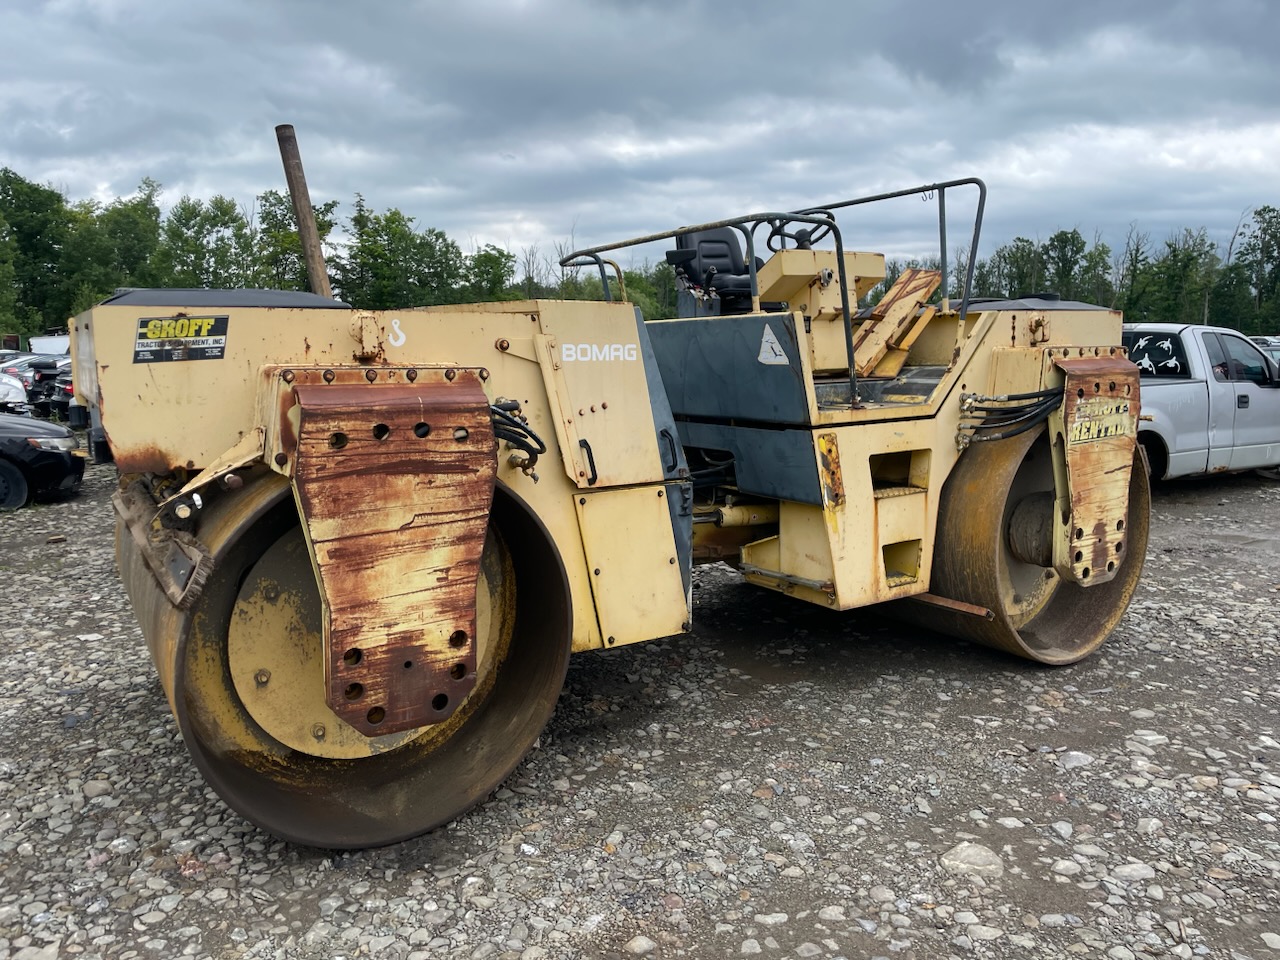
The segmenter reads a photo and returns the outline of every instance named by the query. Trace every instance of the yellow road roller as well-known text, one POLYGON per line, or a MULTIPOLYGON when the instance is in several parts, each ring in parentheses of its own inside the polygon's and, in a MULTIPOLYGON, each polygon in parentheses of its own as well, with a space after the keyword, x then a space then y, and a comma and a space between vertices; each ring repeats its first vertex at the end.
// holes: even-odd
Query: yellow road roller
POLYGON ((1142 570, 1150 513, 1147 475, 1135 443, 1140 379, 1121 346, 1121 315, 1105 308, 1043 295, 997 301, 947 297, 945 198, 976 190, 971 250, 977 248, 986 188, 971 178, 791 212, 758 212, 575 252, 563 264, 599 271, 606 301, 524 301, 365 312, 319 294, 256 290, 128 290, 73 320, 75 385, 120 474, 115 500, 119 568, 180 730, 199 770, 230 807, 270 832, 298 843, 343 849, 394 843, 448 822, 493 791, 528 752, 553 711, 571 653, 619 647, 690 630, 692 565, 725 561, 752 584, 839 611, 882 603, 926 626, 1047 664, 1070 664, 1098 648, 1124 614, 1142 570), (885 257, 847 248, 838 217, 852 207, 917 194, 938 201, 942 269, 906 269, 884 290, 885 257), (662 242, 678 281, 678 318, 647 320, 624 297, 616 250, 662 242))

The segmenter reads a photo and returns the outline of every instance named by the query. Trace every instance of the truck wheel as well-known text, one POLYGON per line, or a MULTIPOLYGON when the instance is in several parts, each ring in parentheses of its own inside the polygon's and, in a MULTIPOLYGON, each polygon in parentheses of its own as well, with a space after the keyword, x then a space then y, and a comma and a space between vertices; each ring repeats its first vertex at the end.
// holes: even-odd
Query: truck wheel
POLYGON ((24 477, 19 469, 9 461, 0 459, 0 511, 12 511, 23 507, 29 499, 29 487, 24 477))
POLYGON ((152 650, 169 648, 174 664, 171 698, 187 747, 207 781, 230 807, 271 833, 294 842, 326 848, 360 848, 394 843, 444 824, 483 799, 507 777, 534 744, 555 706, 566 671, 572 633, 566 577, 545 528, 514 498, 500 489, 495 497, 477 592, 477 683, 465 702, 443 723, 369 739, 340 720, 325 704, 319 593, 292 497, 258 498, 264 508, 226 508, 203 519, 200 537, 214 549, 214 572, 174 636, 172 608, 147 600, 146 565, 130 557, 121 563, 152 650), (159 610, 150 628, 144 621, 153 605, 159 610))
POLYGON ((1145 467, 1150 481, 1154 482, 1162 480, 1168 471, 1168 456, 1163 442, 1155 436, 1142 435, 1137 439, 1145 455, 1145 467))

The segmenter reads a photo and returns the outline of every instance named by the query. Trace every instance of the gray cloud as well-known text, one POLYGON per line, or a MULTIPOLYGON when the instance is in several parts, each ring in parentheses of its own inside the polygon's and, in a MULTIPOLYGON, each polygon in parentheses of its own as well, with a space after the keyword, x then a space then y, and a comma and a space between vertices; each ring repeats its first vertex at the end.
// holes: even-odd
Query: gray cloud
MULTIPOLYGON (((328 0, 173 4, 152 0, 58 0, 35 6, 0 3, 0 36, 10 37, 8 62, 0 80, 0 163, 77 197, 127 195, 144 175, 164 183, 166 196, 228 194, 243 202, 283 182, 271 127, 282 121, 296 124, 314 199, 349 202, 358 191, 376 208, 395 207, 464 241, 551 245, 571 233, 584 245, 761 208, 788 208, 958 176, 981 175, 991 186, 985 249, 1018 234, 1046 237, 1059 227, 1099 230, 1116 247, 1133 221, 1157 240, 1178 228, 1204 226, 1224 241, 1245 207, 1275 201, 1274 158, 1280 148, 1280 70, 1267 48, 1280 26, 1280 13, 1269 0, 1084 2, 1047 7, 1009 0, 888 6, 865 3, 549 2, 534 0, 346 4, 328 0)), ((919 203, 860 213, 850 228, 857 247, 920 253, 935 241, 932 222, 919 203)))

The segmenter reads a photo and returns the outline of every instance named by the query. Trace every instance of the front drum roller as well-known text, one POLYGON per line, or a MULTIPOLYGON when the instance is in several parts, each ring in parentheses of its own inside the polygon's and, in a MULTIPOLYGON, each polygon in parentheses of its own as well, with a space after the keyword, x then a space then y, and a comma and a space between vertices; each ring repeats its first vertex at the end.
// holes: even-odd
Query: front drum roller
POLYGON ((394 843, 445 824, 487 796, 511 773, 535 742, 552 713, 566 674, 572 631, 567 579, 547 530, 521 501, 500 485, 495 493, 477 588, 477 681, 470 695, 445 722, 370 739, 344 723, 325 706, 319 595, 288 482, 268 474, 233 497, 218 498, 203 511, 198 535, 215 556, 212 575, 190 610, 182 614, 167 602, 126 536, 118 538, 122 571, 190 753, 209 784, 230 807, 265 830, 292 842, 327 848, 364 848, 394 843))
POLYGON ((1046 427, 1004 439, 974 443, 961 456, 941 496, 931 587, 932 594, 990 610, 992 618, 914 604, 913 619, 936 630, 969 639, 1042 663, 1056 666, 1075 662, 1094 652, 1117 626, 1135 592, 1145 557, 1149 525, 1150 493, 1146 468, 1136 444, 1128 492, 1128 512, 1120 545, 1122 559, 1113 579, 1087 587, 1061 577, 1045 559, 1023 559, 1034 553, 1016 542, 1027 529, 1050 530, 1053 522, 1051 513, 1039 519, 1031 514, 1053 510, 1054 470, 1046 427))

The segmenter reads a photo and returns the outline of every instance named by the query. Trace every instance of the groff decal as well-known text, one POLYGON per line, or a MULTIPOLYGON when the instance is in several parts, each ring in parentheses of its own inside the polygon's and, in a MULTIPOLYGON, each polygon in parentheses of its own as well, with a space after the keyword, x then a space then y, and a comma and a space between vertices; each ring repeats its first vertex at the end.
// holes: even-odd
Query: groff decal
POLYGON ((153 318, 140 318, 137 322, 133 363, 145 363, 221 359, 225 354, 229 317, 223 316, 184 316, 153 318))

